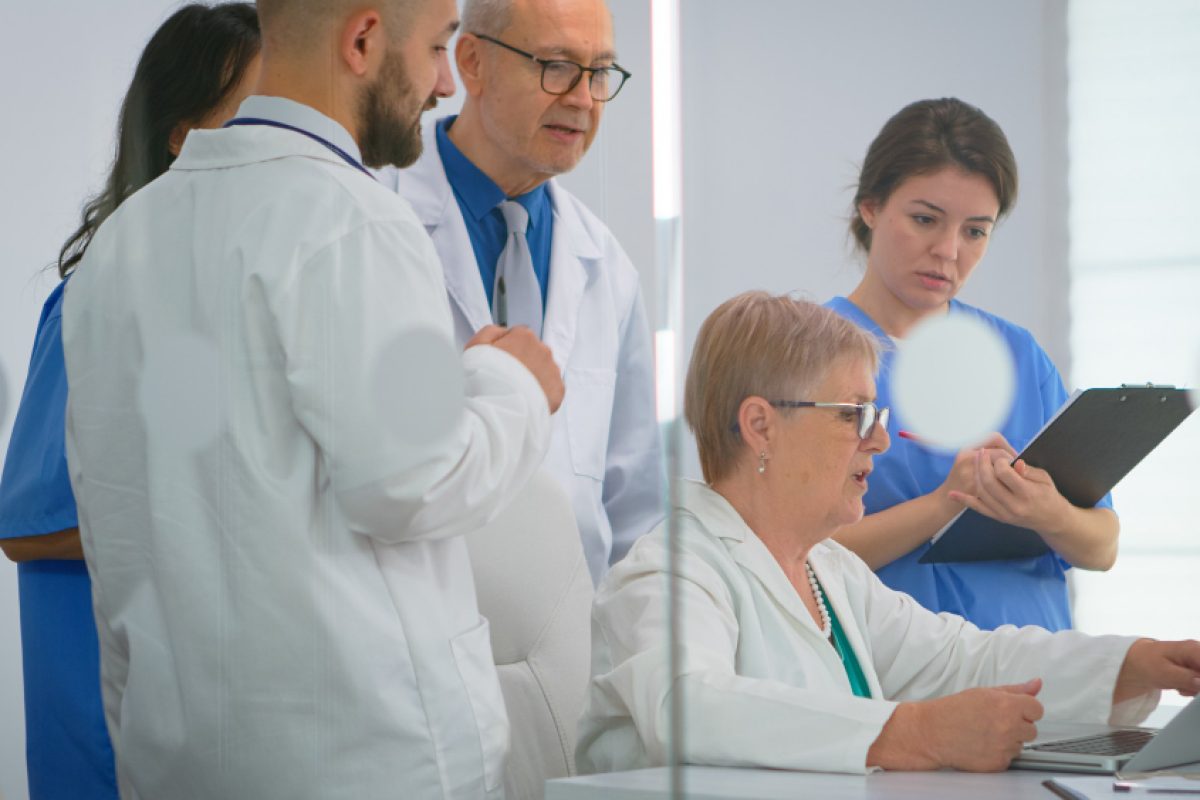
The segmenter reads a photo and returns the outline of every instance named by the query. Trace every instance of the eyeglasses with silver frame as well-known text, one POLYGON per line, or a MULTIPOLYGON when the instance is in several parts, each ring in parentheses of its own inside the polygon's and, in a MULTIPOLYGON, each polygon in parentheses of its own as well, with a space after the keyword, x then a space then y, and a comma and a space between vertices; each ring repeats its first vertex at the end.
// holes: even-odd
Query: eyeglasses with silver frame
POLYGON ((827 408, 853 410, 858 414, 858 433, 860 440, 865 440, 871 437, 878 423, 886 430, 890 415, 890 408, 880 409, 874 402, 856 403, 847 403, 777 400, 773 400, 769 403, 775 407, 788 408, 827 408))

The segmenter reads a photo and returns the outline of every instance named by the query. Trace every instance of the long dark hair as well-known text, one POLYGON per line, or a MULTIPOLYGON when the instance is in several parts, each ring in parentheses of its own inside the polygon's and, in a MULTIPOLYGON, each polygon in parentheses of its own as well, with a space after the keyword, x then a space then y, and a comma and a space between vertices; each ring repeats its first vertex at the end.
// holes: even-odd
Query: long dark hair
POLYGON ((993 186, 999 205, 998 220, 1011 209, 1016 199, 1018 180, 1016 161, 1007 139, 997 123, 976 107, 956 98, 944 98, 918 101, 908 105, 888 120, 868 149, 854 199, 850 227, 856 243, 865 253, 870 251, 871 231, 861 216, 860 205, 864 200, 872 200, 881 205, 887 201, 893 191, 910 176, 935 172, 945 167, 956 167, 969 173, 982 175, 993 186))
POLYGON ((81 225, 62 245, 57 264, 60 277, 65 277, 80 261, 98 228, 126 198, 165 172, 175 159, 169 147, 172 134, 181 123, 196 123, 217 107, 240 82, 245 71, 262 46, 256 8, 250 3, 237 2, 211 6, 193 3, 180 8, 159 27, 143 51, 120 111, 115 159, 103 190, 84 206, 81 225))

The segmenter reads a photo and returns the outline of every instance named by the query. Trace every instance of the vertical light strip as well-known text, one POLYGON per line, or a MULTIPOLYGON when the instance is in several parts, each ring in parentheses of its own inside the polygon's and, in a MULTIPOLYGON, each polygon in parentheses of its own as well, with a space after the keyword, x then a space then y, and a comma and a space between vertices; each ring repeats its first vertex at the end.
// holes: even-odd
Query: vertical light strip
POLYGON ((681 210, 681 107, 679 33, 679 0, 652 0, 652 121, 653 143, 653 193, 655 218, 660 220, 679 217, 681 210))
MULTIPOLYGON (((656 244, 656 370, 657 416, 664 449, 667 492, 666 530, 668 545, 668 676, 678 675, 681 661, 680 635, 682 611, 676 569, 679 559, 675 477, 681 474, 682 435, 680 378, 682 371, 683 311, 681 93, 679 0, 651 0, 653 180, 653 198, 656 244)), ((682 766, 685 702, 681 686, 673 686, 669 694, 668 757, 671 797, 684 797, 682 766)))

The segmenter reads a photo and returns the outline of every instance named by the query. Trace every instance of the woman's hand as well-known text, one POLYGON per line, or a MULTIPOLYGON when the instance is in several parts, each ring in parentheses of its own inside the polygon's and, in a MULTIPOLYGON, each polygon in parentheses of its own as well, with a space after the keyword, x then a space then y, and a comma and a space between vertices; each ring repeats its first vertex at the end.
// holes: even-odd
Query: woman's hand
POLYGON ((1130 647, 1117 678, 1113 694, 1114 705, 1156 690, 1174 690, 1185 696, 1194 696, 1200 693, 1200 641, 1192 640, 1162 642, 1150 639, 1140 639, 1130 647))
POLYGON ((1020 459, 1011 464, 1013 456, 995 451, 977 451, 975 455, 974 484, 973 491, 955 490, 949 493, 951 498, 985 515, 1003 522, 1042 532, 1059 530, 1065 527, 1071 508, 1070 504, 1058 491, 1050 475, 1044 470, 1030 466, 1020 459))
POLYGON ((949 493, 951 499, 991 518, 1036 531, 1052 549, 1074 566, 1094 570, 1108 570, 1116 561, 1120 523, 1111 508, 1081 508, 1074 506, 1059 493, 1049 473, 1019 460, 1011 462, 1011 456, 993 451, 976 451, 974 492, 954 490, 949 493))
POLYGON ((1036 738, 1036 721, 1043 716, 1043 707, 1036 697, 1043 684, 1039 678, 1022 684, 989 688, 976 688, 933 700, 900 704, 868 751, 867 765, 892 770, 932 770, 946 767, 975 772, 1003 771, 1021 751, 1024 744, 1036 738))
POLYGON ((976 446, 961 450, 956 456, 949 474, 934 493, 944 504, 953 508, 954 513, 961 510, 960 506, 966 504, 957 496, 964 495, 973 495, 977 489, 978 464, 982 453, 988 458, 1006 458, 1010 461, 1016 457, 1017 453, 1008 441, 999 433, 993 433, 983 442, 976 446))

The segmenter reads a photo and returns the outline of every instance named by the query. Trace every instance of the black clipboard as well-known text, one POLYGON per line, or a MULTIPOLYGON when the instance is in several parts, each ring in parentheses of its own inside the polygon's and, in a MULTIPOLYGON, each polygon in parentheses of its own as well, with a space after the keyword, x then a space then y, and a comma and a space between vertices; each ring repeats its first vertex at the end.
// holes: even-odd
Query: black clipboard
MULTIPOLYGON (((1074 505, 1090 509, 1185 420, 1193 409, 1187 390, 1149 385, 1089 389, 1075 393, 1018 456, 1028 464, 1048 471, 1060 493, 1074 505)), ((919 558, 919 563, 965 562, 1016 559, 1042 556, 1050 549, 1035 531, 995 520, 966 508, 931 539, 931 547, 919 558)))

